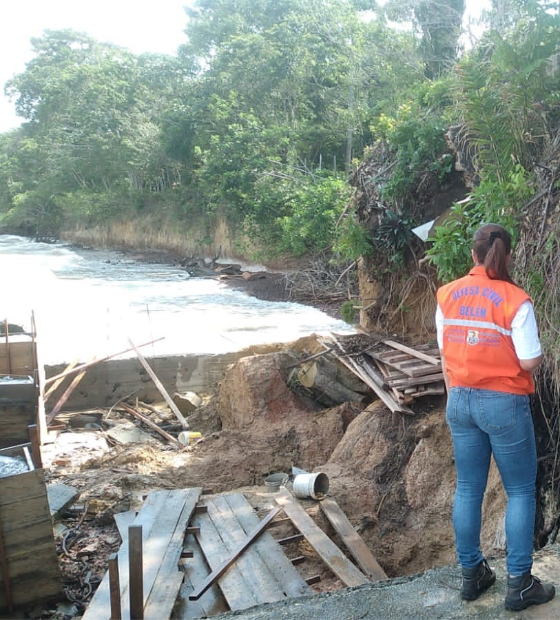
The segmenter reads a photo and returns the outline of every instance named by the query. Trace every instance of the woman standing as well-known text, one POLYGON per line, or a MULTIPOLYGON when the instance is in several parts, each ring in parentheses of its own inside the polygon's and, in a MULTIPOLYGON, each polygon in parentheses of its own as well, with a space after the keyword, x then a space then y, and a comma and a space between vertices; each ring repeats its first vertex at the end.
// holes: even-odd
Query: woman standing
POLYGON ((453 520, 458 558, 462 568, 462 599, 474 600, 495 582, 496 577, 481 553, 480 540, 482 504, 492 454, 498 467, 507 496, 506 524, 508 587, 504 606, 510 610, 521 610, 531 605, 546 603, 555 596, 555 587, 544 583, 531 574, 535 509, 535 489, 537 466, 535 436, 528 395, 534 392, 532 373, 541 362, 542 354, 532 303, 528 295, 512 281, 508 268, 511 251, 511 236, 502 226, 487 223, 474 234, 472 257, 475 265, 468 275, 440 288, 437 294, 438 306, 436 316, 437 331, 448 395, 447 418, 453 441, 457 478, 453 520))

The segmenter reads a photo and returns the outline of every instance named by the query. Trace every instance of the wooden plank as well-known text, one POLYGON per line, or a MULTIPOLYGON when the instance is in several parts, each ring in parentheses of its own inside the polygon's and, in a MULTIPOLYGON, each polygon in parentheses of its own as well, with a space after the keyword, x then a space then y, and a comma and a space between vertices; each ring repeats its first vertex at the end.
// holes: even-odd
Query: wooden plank
POLYGON ((401 379, 387 379, 386 381, 389 386, 397 388, 402 387, 407 387, 426 384, 439 382, 443 380, 443 372, 438 372, 440 373, 420 377, 401 379))
POLYGON ((60 483, 52 483, 47 485, 47 491, 50 513, 53 518, 57 516, 66 508, 76 501, 80 494, 76 488, 60 483))
MULTIPOLYGON (((411 403, 413 399, 407 397, 395 388, 390 388, 393 395, 399 403, 404 404, 402 405, 407 405, 411 403)), ((374 360, 375 363, 384 379, 385 381, 389 374, 387 368, 384 363, 378 360, 374 360)))
POLYGON ((170 616, 183 580, 183 574, 179 569, 179 564, 184 542, 186 528, 193 514, 202 491, 201 487, 185 490, 189 493, 185 498, 183 508, 159 566, 158 572, 151 591, 147 594, 145 608, 146 620, 150 618, 157 620, 170 616))
POLYGON ((318 554, 340 580, 347 586, 351 587, 369 583, 368 579, 355 565, 351 563, 341 551, 315 523, 296 500, 292 496, 287 489, 282 489, 273 496, 275 500, 292 520, 295 526, 306 538, 318 554))
POLYGON ((129 544, 128 555, 128 565, 129 604, 130 618, 133 620, 144 620, 144 583, 143 560, 143 546, 142 525, 130 525, 128 533, 129 544))
POLYGON ((147 602, 145 611, 143 616, 144 620, 161 620, 170 618, 171 614, 176 602, 184 577, 183 573, 178 570, 173 573, 169 573, 167 577, 159 578, 152 591, 152 599, 147 602))
MULTIPOLYGON (((335 354, 333 350, 333 353, 337 358, 342 363, 361 379, 364 383, 370 387, 384 404, 393 412, 403 412, 412 413, 412 411, 407 408, 402 406, 369 376, 365 372, 357 363, 348 356, 345 358, 335 354)), ((336 342, 343 353, 346 354, 339 342, 335 339, 336 342)))
MULTIPOLYGON (((254 548, 255 541, 236 562, 247 586, 251 588, 261 603, 272 602, 283 600, 286 596, 284 592, 259 555, 254 548)), ((257 523, 246 533, 238 521, 237 516, 223 496, 217 496, 212 500, 207 500, 208 512, 210 518, 220 533, 228 554, 234 553, 236 548, 244 542, 251 533, 259 527, 260 521, 257 516, 257 523)))
MULTIPOLYGON (((147 540, 153 528, 159 513, 166 504, 171 492, 167 491, 156 491, 149 494, 134 523, 143 526, 143 541, 147 540)), ((109 620, 111 611, 110 607, 110 587, 108 571, 94 594, 83 616, 83 620, 109 620)), ((126 596, 128 593, 128 551, 129 543, 127 533, 117 554, 119 573, 121 580, 121 606, 123 618, 126 620, 130 619, 129 606, 126 596), (122 605, 123 597, 126 603, 122 605)))
POLYGON ((29 435, 30 439, 32 456, 35 468, 43 468, 42 457, 40 448, 39 429, 37 424, 33 424, 28 426, 29 435))
MULTIPOLYGON (((246 589, 242 576, 237 565, 233 564, 219 580, 218 585, 226 600, 229 606, 233 610, 244 609, 258 604, 258 600, 251 590, 246 589)), ((222 539, 208 515, 199 515, 195 517, 195 523, 200 526, 200 534, 196 537, 206 561, 211 569, 219 567, 224 557, 224 548, 222 539)), ((199 588, 204 582, 197 584, 199 588)))
POLYGON ((408 353, 408 354, 430 363, 434 365, 438 365, 442 362, 438 359, 432 356, 422 352, 406 346, 394 341, 390 340, 383 340, 384 344, 385 344, 401 351, 408 353))
POLYGON ((192 554, 191 558, 179 562, 184 573, 184 580, 181 586, 178 598, 178 607, 176 611, 177 618, 181 620, 188 620, 196 618, 213 616, 224 613, 230 609, 218 586, 214 585, 210 588, 196 601, 188 601, 188 595, 201 584, 211 571, 205 560, 199 544, 194 535, 188 535, 185 542, 192 554))
POLYGON ((164 387, 136 345, 135 345, 129 337, 129 342, 138 357, 139 360, 145 369, 175 415, 185 429, 189 428, 188 423, 179 410, 177 406, 164 387))
POLYGON ((126 538, 128 532, 128 528, 135 520, 139 512, 132 510, 124 512, 114 514, 113 516, 122 541, 126 538))
POLYGON ((428 375, 433 374, 437 370, 441 370, 441 364, 436 367, 432 365, 428 365, 422 362, 411 362, 409 363, 401 364, 394 366, 403 372, 407 376, 412 377, 416 377, 428 375))
MULTIPOLYGON (((134 523, 143 526, 143 557, 144 605, 146 607, 157 579, 163 578, 163 574, 157 577, 162 566, 169 568, 174 552, 176 555, 175 570, 178 564, 182 543, 176 546, 177 537, 185 533, 181 529, 187 522, 187 505, 193 509, 200 497, 201 488, 171 491, 157 491, 149 494, 134 523)), ((109 576, 107 572, 83 616, 83 620, 110 620, 110 599, 109 576)), ((128 536, 125 537, 118 553, 119 573, 121 577, 121 603, 123 620, 130 620, 130 610, 128 597, 129 585, 126 575, 128 575, 128 536)))
POLYGON ((278 507, 270 511, 266 517, 260 522, 259 526, 248 535, 230 554, 228 558, 219 564, 208 577, 202 585, 189 596, 189 600, 197 600, 214 582, 218 580, 237 559, 260 534, 265 530, 267 526, 282 509, 279 505, 278 507))
MULTIPOLYGON (((52 394, 53 394, 63 381, 66 375, 58 378, 49 388, 44 394, 43 399, 45 403, 52 394)), ((75 368, 79 362, 79 360, 75 360, 69 364, 64 371, 64 373, 67 373, 75 368)))
MULTIPOLYGON (((286 556, 270 532, 265 531, 253 545, 251 550, 259 554, 267 568, 277 581, 287 597, 297 597, 312 593, 291 561, 286 556)), ((241 493, 225 494, 224 498, 233 511, 246 535, 259 524, 259 517, 249 503, 241 493)))
MULTIPOLYGON (((15 607, 61 594, 62 589, 60 571, 52 529, 52 525, 43 469, 35 470, 0 479, 0 529, 4 537, 4 548, 11 586, 11 595, 15 607)), ((3 582, 0 586, 0 606, 6 606, 7 601, 3 582)))
POLYGON ((13 601, 10 570, 8 564, 8 556, 4 540, 4 534, 2 530, 2 520, 0 517, 0 562, 2 578, 2 584, 8 610, 11 614, 13 610, 13 601))
POLYGON ((363 540, 355 530, 337 503, 333 498, 325 497, 319 504, 321 509, 356 561, 364 574, 374 582, 387 579, 387 575, 377 561, 368 548, 363 540))
POLYGON ((122 618, 120 599, 120 584, 117 554, 110 554, 108 561, 108 565, 110 589, 111 620, 121 620, 122 618))
POLYGON ((76 388, 84 377, 87 371, 83 370, 74 377, 70 384, 66 389, 59 399, 54 407, 51 411, 46 417, 47 426, 53 421, 60 411, 72 393, 76 388))

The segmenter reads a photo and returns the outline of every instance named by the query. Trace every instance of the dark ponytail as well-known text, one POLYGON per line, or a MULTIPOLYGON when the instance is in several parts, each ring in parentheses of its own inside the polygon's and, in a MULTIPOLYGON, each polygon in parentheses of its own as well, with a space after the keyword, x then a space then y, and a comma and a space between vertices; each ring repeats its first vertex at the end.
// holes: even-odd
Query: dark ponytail
POLYGON ((510 283, 515 284, 509 273, 508 266, 508 261, 511 250, 511 235, 506 229, 499 225, 495 224, 487 224, 480 227, 476 232, 474 236, 474 240, 473 249, 477 263, 485 267, 488 277, 492 279, 502 280, 510 283))

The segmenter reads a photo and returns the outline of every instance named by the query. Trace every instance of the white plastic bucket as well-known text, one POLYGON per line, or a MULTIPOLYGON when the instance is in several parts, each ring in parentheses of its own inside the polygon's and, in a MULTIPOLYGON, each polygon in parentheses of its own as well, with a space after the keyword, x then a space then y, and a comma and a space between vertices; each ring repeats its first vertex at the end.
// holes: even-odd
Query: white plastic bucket
POLYGON ((301 498, 308 498, 310 497, 317 500, 321 500, 327 495, 329 487, 329 481, 328 477, 325 473, 319 472, 320 473, 300 474, 295 477, 293 483, 293 492, 296 497, 301 498))

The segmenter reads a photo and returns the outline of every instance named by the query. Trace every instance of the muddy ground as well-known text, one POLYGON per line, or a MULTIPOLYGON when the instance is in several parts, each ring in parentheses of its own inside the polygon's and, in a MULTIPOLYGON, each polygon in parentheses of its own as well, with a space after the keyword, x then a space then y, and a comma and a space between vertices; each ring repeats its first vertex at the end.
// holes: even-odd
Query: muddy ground
MULTIPOLYGON (((337 501, 389 577, 408 575, 455 562, 451 521, 454 474, 451 444, 445 422, 442 397, 419 399, 414 406, 415 416, 392 413, 366 389, 361 402, 327 407, 295 389, 289 380, 291 366, 320 349, 318 342, 313 336, 286 345, 285 350, 244 357, 226 371, 223 379, 213 392, 203 396, 203 404, 187 417, 191 430, 202 432, 203 440, 181 451, 154 434, 144 442, 121 445, 111 438, 111 429, 120 423, 139 424, 118 408, 60 415, 57 421, 66 427, 57 433, 56 441, 44 447, 44 460, 49 482, 63 482, 81 493, 73 508, 63 514, 56 532, 66 593, 81 611, 104 574, 109 554, 118 550, 121 541, 112 515, 119 512, 140 509, 147 494, 152 490, 199 487, 213 493, 241 490, 262 517, 274 504, 271 490, 263 482, 270 473, 292 472, 292 467, 326 473, 330 482, 329 495, 337 501)), ((485 509, 484 551, 491 557, 503 553, 502 527, 504 500, 496 473, 492 472, 485 509)), ((305 541, 289 552, 290 557, 303 554, 308 560, 299 567, 304 577, 321 574, 321 581, 312 588, 318 592, 343 587, 305 541)), ((173 414, 165 403, 153 403, 159 413, 144 411, 152 420, 171 429, 178 428, 173 414)), ((303 501, 319 526, 344 548, 313 499, 303 501)), ((295 532, 278 529, 273 534, 281 538, 295 532)))

